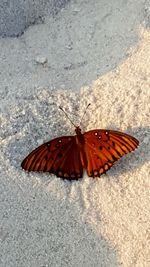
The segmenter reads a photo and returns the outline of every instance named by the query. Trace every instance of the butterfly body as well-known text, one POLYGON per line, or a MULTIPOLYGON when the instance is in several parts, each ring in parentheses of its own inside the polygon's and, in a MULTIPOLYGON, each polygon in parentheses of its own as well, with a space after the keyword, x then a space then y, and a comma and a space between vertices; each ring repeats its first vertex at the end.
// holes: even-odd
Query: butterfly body
POLYGON ((65 136, 58 138, 56 138, 40 146, 31 152, 23 161, 21 165, 24 170, 31 171, 40 171, 53 173, 62 178, 70 179, 77 179, 83 177, 83 169, 86 169, 88 176, 93 177, 98 177, 104 173, 111 168, 115 161, 116 161, 124 155, 136 149, 139 143, 137 139, 127 134, 121 132, 109 130, 99 129, 89 131, 82 134, 81 130, 78 125, 75 129, 76 135, 72 136, 65 136))

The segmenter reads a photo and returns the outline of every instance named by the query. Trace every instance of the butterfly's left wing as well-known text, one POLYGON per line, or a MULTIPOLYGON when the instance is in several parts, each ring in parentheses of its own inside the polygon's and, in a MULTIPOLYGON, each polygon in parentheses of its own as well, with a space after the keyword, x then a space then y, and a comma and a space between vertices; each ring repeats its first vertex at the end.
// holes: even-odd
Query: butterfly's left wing
POLYGON ((22 168, 28 171, 40 171, 53 173, 57 175, 59 177, 69 179, 77 179, 81 177, 82 177, 83 172, 83 168, 81 163, 80 154, 80 153, 77 146, 76 147, 75 136, 63 136, 65 137, 56 138, 46 143, 45 143, 34 150, 24 159, 21 165, 22 168))
POLYGON ((85 166, 86 169, 89 176, 95 177, 99 176, 107 171, 114 163, 116 161, 124 155, 136 149, 139 143, 137 139, 127 134, 121 132, 110 130, 100 130, 96 129, 98 130, 94 130, 84 133, 84 139, 85 141, 84 150, 86 157, 86 162, 87 166, 85 166))

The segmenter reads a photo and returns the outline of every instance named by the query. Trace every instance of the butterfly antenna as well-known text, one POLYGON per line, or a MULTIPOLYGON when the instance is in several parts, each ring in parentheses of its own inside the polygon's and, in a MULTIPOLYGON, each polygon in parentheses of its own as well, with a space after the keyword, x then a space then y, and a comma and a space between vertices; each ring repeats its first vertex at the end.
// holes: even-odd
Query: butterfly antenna
POLYGON ((60 110, 62 110, 65 115, 71 123, 75 128, 77 127, 69 117, 67 113, 65 112, 61 106, 59 106, 60 110))
POLYGON ((91 104, 90 102, 86 107, 84 112, 81 118, 80 123, 81 124, 83 119, 85 115, 87 110, 91 104))

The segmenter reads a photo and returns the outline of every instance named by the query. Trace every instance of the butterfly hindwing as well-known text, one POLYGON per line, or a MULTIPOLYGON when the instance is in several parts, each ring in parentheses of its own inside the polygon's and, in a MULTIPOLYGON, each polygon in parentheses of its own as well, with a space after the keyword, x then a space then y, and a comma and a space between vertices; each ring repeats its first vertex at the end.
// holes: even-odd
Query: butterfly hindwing
POLYGON ((57 172, 56 175, 60 177, 68 179, 77 179, 82 177, 83 173, 83 167, 81 163, 80 152, 78 148, 78 147, 75 142, 74 142, 70 148, 67 152, 65 158, 64 156, 63 160, 59 166, 59 168, 63 174, 60 176, 60 172, 57 172))
POLYGON ((99 176, 107 171, 114 163, 116 161, 124 155, 136 149, 139 143, 138 140, 131 136, 127 134, 125 134, 121 132, 109 130, 94 130, 84 133, 85 144, 84 148, 87 160, 87 165, 86 167, 88 175, 91 176, 96 177, 94 176, 99 176))

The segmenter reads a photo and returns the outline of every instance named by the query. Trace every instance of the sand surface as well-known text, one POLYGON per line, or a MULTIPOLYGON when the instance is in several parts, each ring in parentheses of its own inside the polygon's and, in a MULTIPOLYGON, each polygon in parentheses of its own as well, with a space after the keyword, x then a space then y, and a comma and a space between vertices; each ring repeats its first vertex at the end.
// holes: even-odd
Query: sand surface
POLYGON ((129 1, 111 1, 107 5, 105 1, 71 1, 55 18, 47 18, 45 24, 30 26, 21 37, 0 39, 0 87, 1 107, 0 200, 0 267, 39 267, 64 266, 139 267, 148 267, 150 263, 150 156, 150 36, 148 25, 148 13, 149 9, 146 1, 129 1), (58 178, 54 175, 35 173, 26 173, 21 169, 20 164, 24 157, 33 149, 42 143, 58 136, 74 134, 74 128, 59 109, 60 104, 77 125, 79 122, 87 103, 91 103, 81 126, 84 131, 97 128, 115 129, 126 132, 136 137, 140 142, 139 148, 133 153, 127 155, 117 162, 115 166, 104 175, 97 179, 89 178, 85 173, 83 179, 71 182, 58 178))

